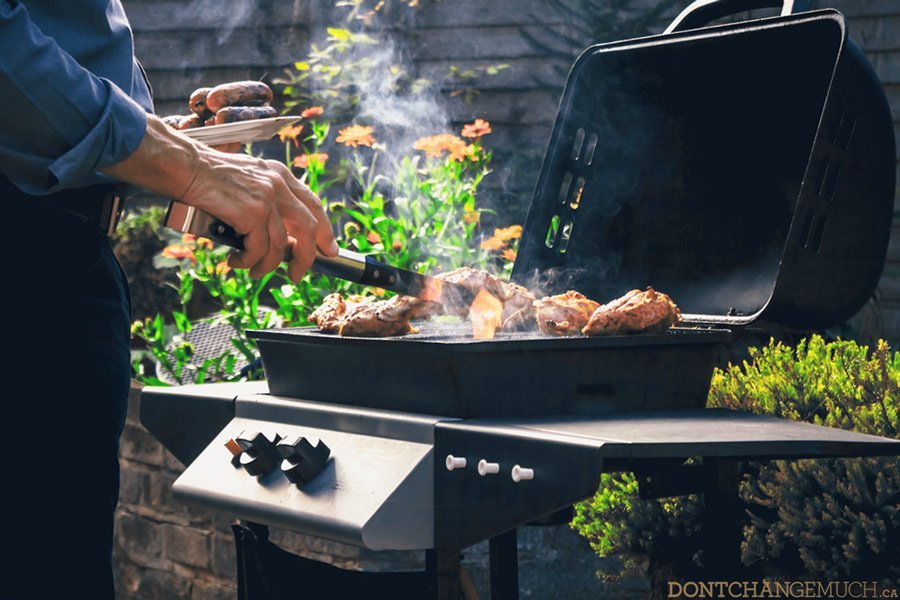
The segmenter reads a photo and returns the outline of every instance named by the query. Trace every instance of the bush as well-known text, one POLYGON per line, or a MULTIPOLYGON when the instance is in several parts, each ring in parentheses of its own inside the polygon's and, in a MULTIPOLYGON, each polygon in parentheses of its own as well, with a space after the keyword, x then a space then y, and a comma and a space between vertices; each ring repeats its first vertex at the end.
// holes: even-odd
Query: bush
MULTIPOLYGON (((741 560, 757 575, 796 579, 802 578, 880 581, 892 585, 900 583, 900 471, 896 458, 863 458, 855 459, 780 461, 746 464, 740 493, 747 509, 741 560)), ((826 342, 816 335, 792 347, 771 341, 765 348, 750 348, 750 361, 714 372, 708 406, 748 411, 900 439, 900 355, 891 352, 887 344, 881 340, 873 351, 850 341, 826 342)), ((703 558, 699 553, 700 505, 698 496, 656 500, 638 499, 636 479, 630 474, 603 475, 597 495, 578 505, 572 527, 588 539, 595 551, 604 556, 621 556, 624 572, 644 571, 652 560, 665 560, 672 565, 673 549, 692 560, 673 563, 681 577, 690 577, 703 558)))

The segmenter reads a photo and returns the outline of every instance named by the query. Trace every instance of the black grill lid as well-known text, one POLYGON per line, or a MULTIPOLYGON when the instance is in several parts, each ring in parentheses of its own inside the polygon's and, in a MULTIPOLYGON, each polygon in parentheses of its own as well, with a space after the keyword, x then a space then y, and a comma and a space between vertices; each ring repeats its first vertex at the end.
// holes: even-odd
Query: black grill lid
POLYGON ((594 46, 585 51, 572 68, 544 160, 512 279, 554 294, 573 288, 604 301, 648 284, 671 295, 691 322, 743 325, 761 318, 789 327, 824 328, 843 321, 861 307, 876 285, 883 265, 892 214, 895 153, 890 113, 876 77, 858 49, 847 39, 844 18, 836 11, 819 11, 594 46))

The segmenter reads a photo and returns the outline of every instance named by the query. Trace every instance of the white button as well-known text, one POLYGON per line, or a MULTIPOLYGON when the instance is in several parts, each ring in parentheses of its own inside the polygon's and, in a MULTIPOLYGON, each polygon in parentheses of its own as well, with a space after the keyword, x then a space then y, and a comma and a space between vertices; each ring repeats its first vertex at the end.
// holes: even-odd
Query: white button
POLYGON ((490 474, 497 474, 499 471, 499 464, 487 462, 486 460, 482 459, 478 464, 478 471, 479 475, 484 476, 490 474))
POLYGON ((519 465, 515 465, 512 470, 511 473, 512 480, 517 483, 524 480, 532 480, 534 477, 534 473, 533 469, 521 467, 519 465))
POLYGON ((448 471, 452 471, 456 469, 461 469, 467 467, 467 462, 466 458, 462 457, 455 457, 452 455, 448 455, 445 461, 445 465, 448 471))

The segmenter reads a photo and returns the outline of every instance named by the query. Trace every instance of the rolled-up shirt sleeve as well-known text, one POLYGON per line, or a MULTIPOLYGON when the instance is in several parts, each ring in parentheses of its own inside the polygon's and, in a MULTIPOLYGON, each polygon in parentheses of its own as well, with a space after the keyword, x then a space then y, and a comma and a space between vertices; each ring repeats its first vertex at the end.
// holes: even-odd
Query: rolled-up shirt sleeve
POLYGON ((25 6, 6 0, 0 0, 0 35, 4 49, 0 56, 0 170, 24 192, 34 195, 41 195, 77 185, 90 175, 129 156, 140 145, 146 126, 147 114, 143 108, 110 80, 98 77, 84 68, 51 38, 43 34, 30 19, 25 6))

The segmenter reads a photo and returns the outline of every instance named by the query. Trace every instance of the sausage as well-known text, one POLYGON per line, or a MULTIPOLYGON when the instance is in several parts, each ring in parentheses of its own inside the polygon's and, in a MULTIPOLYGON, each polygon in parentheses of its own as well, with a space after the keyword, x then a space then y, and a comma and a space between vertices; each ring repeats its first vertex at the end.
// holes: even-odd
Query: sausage
POLYGON ((212 116, 212 112, 208 110, 206 102, 207 96, 211 88, 207 87, 201 87, 192 92, 189 101, 189 107, 192 112, 204 119, 206 119, 212 116))
POLYGON ((223 84, 210 89, 206 97, 206 107, 214 113, 227 106, 264 106, 274 98, 271 90, 265 83, 254 81, 242 81, 223 84))
POLYGON ((183 118, 179 123, 177 127, 178 130, 184 130, 202 127, 203 123, 200 117, 195 114, 193 114, 183 118))
POLYGON ((221 124, 234 122, 276 117, 278 112, 273 108, 269 106, 229 106, 219 110, 216 114, 215 119, 216 125, 221 124))

